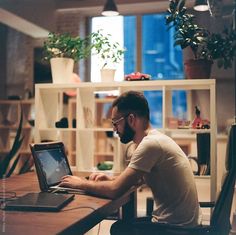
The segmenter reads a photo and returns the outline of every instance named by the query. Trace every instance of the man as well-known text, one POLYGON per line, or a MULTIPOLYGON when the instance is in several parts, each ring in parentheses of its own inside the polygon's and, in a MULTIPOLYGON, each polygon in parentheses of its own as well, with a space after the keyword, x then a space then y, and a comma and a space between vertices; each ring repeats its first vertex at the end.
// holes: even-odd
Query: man
MULTIPOLYGON (((133 141, 137 146, 132 156, 128 167, 118 176, 114 178, 101 173, 95 173, 90 175, 89 180, 72 176, 66 176, 62 178, 61 186, 78 188, 104 196, 111 198, 115 198, 139 182, 144 179, 146 183, 151 189, 156 205, 152 218, 144 219, 145 223, 160 222, 169 223, 177 225, 194 226, 200 223, 200 211, 195 183, 191 168, 187 158, 181 149, 172 139, 156 130, 149 130, 149 110, 148 103, 142 93, 134 91, 130 91, 124 93, 115 100, 112 105, 112 122, 114 130, 119 135, 121 143, 126 143, 133 141)), ((136 225, 137 225, 136 221, 125 224, 118 222, 113 225, 111 230, 112 234, 131 234, 136 225)))

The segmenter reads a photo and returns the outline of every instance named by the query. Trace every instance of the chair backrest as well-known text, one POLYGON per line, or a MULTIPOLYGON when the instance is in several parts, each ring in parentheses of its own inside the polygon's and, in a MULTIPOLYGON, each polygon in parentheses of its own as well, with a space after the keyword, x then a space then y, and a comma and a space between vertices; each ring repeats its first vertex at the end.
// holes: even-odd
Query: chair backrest
POLYGON ((233 197, 234 193, 236 174, 236 124, 232 125, 229 133, 227 149, 226 154, 226 162, 225 166, 227 171, 221 191, 217 199, 211 218, 210 224, 213 230, 217 231, 219 235, 220 234, 223 235, 229 234, 230 226, 230 216, 233 197))
MULTIPOLYGON (((206 169, 202 174, 207 175, 211 174, 210 173, 210 133, 197 133, 197 157, 200 168, 203 165, 207 166, 206 167, 206 169)), ((199 173, 201 174, 201 172, 199 173)))

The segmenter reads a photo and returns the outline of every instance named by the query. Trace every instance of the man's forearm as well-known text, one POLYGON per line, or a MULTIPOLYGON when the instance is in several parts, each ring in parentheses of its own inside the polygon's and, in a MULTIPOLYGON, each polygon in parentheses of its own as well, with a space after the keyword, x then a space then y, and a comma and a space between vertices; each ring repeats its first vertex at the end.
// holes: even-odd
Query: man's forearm
POLYGON ((124 190, 125 189, 121 190, 121 188, 116 187, 115 177, 111 180, 103 181, 96 181, 88 180, 84 182, 84 183, 80 185, 80 188, 86 191, 97 195, 101 195, 112 199, 115 198, 121 194, 124 190))

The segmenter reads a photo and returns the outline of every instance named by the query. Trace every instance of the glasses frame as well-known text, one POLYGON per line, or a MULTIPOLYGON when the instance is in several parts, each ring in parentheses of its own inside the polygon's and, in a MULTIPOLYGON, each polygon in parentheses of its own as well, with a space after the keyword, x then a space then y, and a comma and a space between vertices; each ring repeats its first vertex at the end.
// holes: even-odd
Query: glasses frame
POLYGON ((117 128, 117 124, 121 121, 128 117, 130 114, 131 113, 127 114, 123 116, 122 116, 116 120, 112 120, 111 122, 113 126, 113 127, 117 128))

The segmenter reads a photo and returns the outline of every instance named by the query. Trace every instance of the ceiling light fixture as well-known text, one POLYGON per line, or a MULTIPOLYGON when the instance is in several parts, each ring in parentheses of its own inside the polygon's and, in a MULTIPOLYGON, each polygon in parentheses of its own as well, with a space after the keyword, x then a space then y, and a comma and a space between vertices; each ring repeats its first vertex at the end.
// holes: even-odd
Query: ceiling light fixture
POLYGON ((208 11, 209 9, 209 7, 206 1, 207 0, 196 0, 195 4, 193 8, 195 9, 193 10, 200 11, 208 11))
POLYGON ((119 15, 119 13, 116 5, 114 1, 115 0, 107 0, 107 1, 104 6, 104 8, 101 14, 104 16, 115 16, 119 15))

